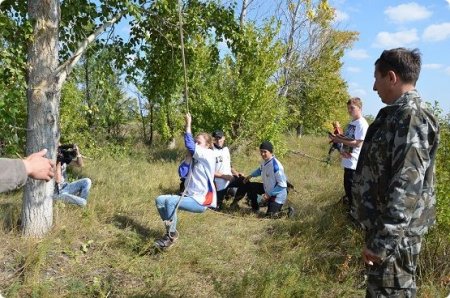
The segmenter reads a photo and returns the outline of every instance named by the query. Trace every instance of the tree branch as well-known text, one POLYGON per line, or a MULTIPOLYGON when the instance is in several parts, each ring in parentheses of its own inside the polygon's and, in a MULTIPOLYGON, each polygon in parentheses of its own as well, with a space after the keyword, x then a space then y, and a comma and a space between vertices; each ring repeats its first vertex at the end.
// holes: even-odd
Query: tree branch
POLYGON ((54 76, 58 76, 59 73, 58 87, 61 87, 65 80, 81 57, 86 50, 89 44, 91 43, 101 34, 109 27, 118 22, 121 18, 126 12, 126 10, 123 10, 115 15, 111 20, 107 21, 99 27, 90 35, 81 42, 80 41, 79 47, 72 56, 59 66, 58 66, 54 72, 54 76))

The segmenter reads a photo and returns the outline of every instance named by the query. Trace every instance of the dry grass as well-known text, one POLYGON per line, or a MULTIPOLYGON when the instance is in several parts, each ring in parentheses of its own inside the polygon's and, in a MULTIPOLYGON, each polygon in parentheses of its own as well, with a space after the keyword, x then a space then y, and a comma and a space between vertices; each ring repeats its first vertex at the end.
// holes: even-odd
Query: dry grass
MULTIPOLYGON (((220 214, 210 211, 200 215, 183 212, 179 214, 180 241, 170 250, 164 253, 155 253, 147 248, 163 233, 163 227, 154 205, 154 199, 158 194, 175 192, 178 186, 177 165, 183 151, 174 151, 148 155, 141 154, 139 158, 104 159, 87 161, 86 167, 76 175, 91 177, 94 186, 86 209, 58 202, 54 206, 54 227, 51 234, 39 241, 25 239, 20 236, 19 227, 21 193, 1 196, 0 222, 4 224, 0 236, 0 281, 1 293, 10 297, 228 297, 358 297, 364 296, 363 268, 359 257, 363 234, 346 220, 339 199, 342 195, 342 172, 337 159, 330 165, 293 154, 288 154, 280 158, 296 190, 288 198, 298 211, 294 219, 262 220, 242 212, 220 214)), ((449 265, 440 267, 441 273, 422 272, 420 297, 442 297, 449 289, 448 283, 439 282, 449 275, 449 265)), ((307 137, 289 140, 291 148, 321 158, 326 154, 328 145, 325 139, 307 137)), ((248 173, 258 165, 259 157, 256 150, 251 156, 234 156, 233 165, 242 172, 248 173)), ((425 250, 427 266, 438 266, 432 260, 435 248, 444 265, 450 263, 448 245, 441 243, 425 250)), ((242 202, 241 209, 249 208, 242 202)))

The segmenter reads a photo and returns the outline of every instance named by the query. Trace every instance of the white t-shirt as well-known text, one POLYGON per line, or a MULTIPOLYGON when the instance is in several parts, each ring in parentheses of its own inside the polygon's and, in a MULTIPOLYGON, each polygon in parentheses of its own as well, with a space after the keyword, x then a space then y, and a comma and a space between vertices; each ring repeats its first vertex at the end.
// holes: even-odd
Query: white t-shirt
MULTIPOLYGON (((360 118, 349 123, 344 133, 347 138, 358 140, 364 140, 367 130, 369 125, 364 117, 360 117, 360 118)), ((355 170, 357 165, 358 160, 361 149, 361 145, 360 147, 355 147, 351 148, 351 158, 343 158, 341 162, 342 167, 355 170)), ((345 151, 345 147, 349 146, 343 146, 345 151)))
MULTIPOLYGON (((231 162, 230 153, 228 147, 224 147, 221 149, 214 147, 215 158, 215 171, 227 175, 232 175, 231 168, 231 162)), ((218 177, 214 178, 215 184, 216 182, 217 191, 218 191, 225 189, 229 184, 231 182, 222 178, 216 178, 218 177)))

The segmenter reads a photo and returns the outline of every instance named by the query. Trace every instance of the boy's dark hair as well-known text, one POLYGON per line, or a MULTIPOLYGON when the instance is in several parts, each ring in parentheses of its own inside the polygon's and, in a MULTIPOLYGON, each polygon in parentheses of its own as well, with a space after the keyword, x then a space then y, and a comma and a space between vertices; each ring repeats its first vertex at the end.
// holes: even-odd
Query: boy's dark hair
POLYGON ((410 50, 403 48, 394 48, 396 49, 387 50, 383 51, 380 57, 376 60, 375 65, 376 69, 383 77, 386 76, 389 71, 395 72, 400 78, 403 82, 407 83, 411 83, 415 85, 419 77, 420 72, 421 68, 421 52, 417 49, 410 50))
POLYGON ((273 153, 273 146, 271 142, 267 141, 264 141, 260 144, 259 149, 266 150, 272 153, 273 153))
POLYGON ((220 138, 224 137, 224 132, 221 130, 216 130, 212 133, 212 137, 216 139, 220 139, 220 138))

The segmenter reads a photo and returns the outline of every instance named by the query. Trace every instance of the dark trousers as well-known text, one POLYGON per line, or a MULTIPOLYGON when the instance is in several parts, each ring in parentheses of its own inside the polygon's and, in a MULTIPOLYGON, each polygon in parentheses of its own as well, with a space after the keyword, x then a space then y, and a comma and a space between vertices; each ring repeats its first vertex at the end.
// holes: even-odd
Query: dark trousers
POLYGON ((348 199, 348 205, 349 207, 353 206, 353 204, 352 187, 355 170, 344 168, 344 186, 345 194, 348 199))
MULTIPOLYGON (((259 204, 257 199, 258 195, 261 195, 265 193, 264 186, 263 188, 263 183, 257 182, 251 182, 247 183, 247 194, 249 199, 251 203, 252 210, 256 212, 257 211, 259 211, 259 204)), ((266 216, 270 216, 275 215, 279 212, 280 212, 283 205, 276 202, 275 201, 275 197, 271 197, 268 202, 266 216)))
POLYGON ((245 177, 241 176, 233 176, 233 179, 225 189, 218 191, 217 190, 217 195, 218 209, 222 208, 223 202, 225 196, 228 192, 230 188, 237 188, 236 194, 233 196, 237 197, 241 198, 245 196, 246 192, 245 184, 244 181, 245 177))
POLYGON ((258 211, 259 209, 259 205, 257 200, 257 196, 265 193, 264 186, 263 188, 263 183, 257 182, 248 182, 246 185, 247 195, 251 203, 252 210, 254 211, 258 211))
POLYGON ((332 143, 332 145, 331 145, 329 150, 328 155, 331 155, 334 150, 338 150, 336 151, 340 152, 342 148, 342 143, 332 143))

